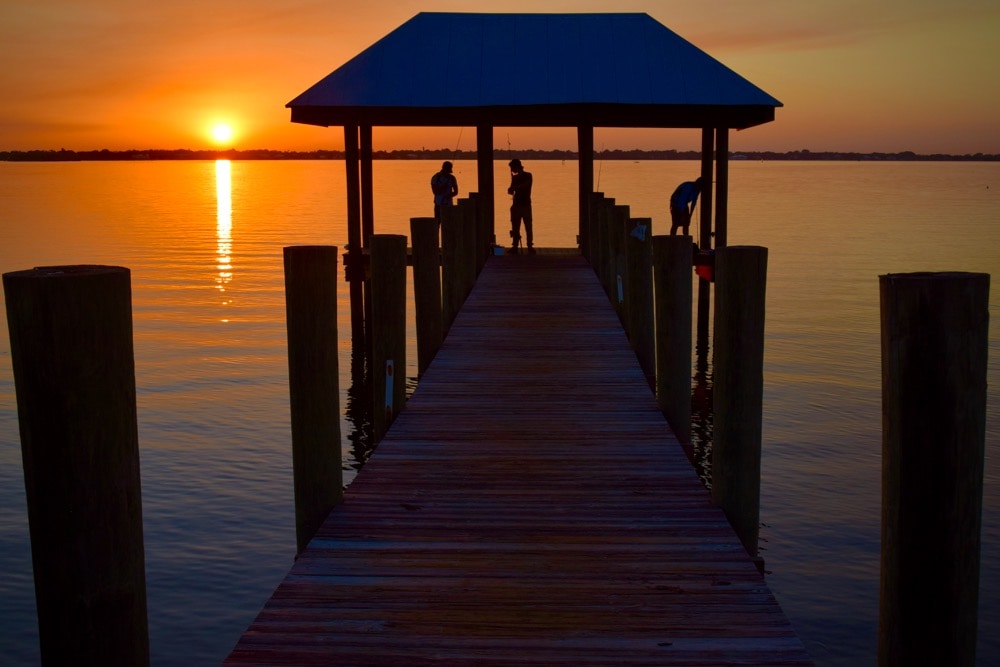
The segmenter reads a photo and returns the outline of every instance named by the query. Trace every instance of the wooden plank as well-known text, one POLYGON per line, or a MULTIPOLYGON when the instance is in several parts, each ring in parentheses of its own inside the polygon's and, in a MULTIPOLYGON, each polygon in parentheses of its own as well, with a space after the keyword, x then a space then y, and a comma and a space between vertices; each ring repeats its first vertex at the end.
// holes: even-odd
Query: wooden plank
POLYGON ((350 488, 228 657, 227 664, 557 664, 810 665, 811 661, 750 557, 698 478, 660 412, 626 337, 592 270, 579 256, 492 256, 415 393, 350 488))

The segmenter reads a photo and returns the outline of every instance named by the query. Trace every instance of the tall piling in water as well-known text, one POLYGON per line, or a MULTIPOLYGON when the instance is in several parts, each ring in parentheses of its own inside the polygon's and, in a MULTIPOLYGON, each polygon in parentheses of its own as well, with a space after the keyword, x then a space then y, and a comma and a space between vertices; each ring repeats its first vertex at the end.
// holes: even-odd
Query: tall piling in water
POLYGON ((654 236, 652 240, 652 255, 655 299, 656 347, 656 399, 660 408, 678 439, 685 444, 691 441, 692 327, 692 237, 686 236, 654 236))
POLYGON ((35 585, 41 658, 44 664, 99 664, 148 665, 149 653, 131 304, 130 272, 127 268, 108 266, 62 266, 8 273, 3 276, 17 403, 35 585))
POLYGON ((443 336, 439 227, 437 220, 429 217, 411 218, 411 233, 414 301, 418 362, 418 373, 422 374, 430 364, 440 347, 443 336))
POLYGON ((283 248, 284 263, 291 427, 296 526, 297 553, 301 553, 331 510, 342 499, 343 483, 341 444, 337 308, 337 248, 333 246, 292 246, 283 248))
POLYGON ((626 327, 631 347, 635 352, 641 368, 651 388, 655 386, 655 334, 651 239, 652 235, 652 220, 648 218, 633 218, 628 221, 626 228, 627 234, 624 241, 626 265, 627 323, 626 327))
POLYGON ((446 336, 464 300, 464 283, 465 271, 463 250, 465 246, 465 213, 460 206, 441 207, 441 269, 443 333, 446 336))
POLYGON ((376 442, 380 440, 403 407, 405 400, 406 362, 406 295, 407 239, 404 235, 376 234, 372 236, 371 254, 372 330, 372 378, 374 403, 373 436, 376 442))
POLYGON ((712 459, 712 493, 714 501, 721 507, 750 555, 758 554, 762 421, 764 328, 767 248, 752 246, 730 246, 716 250, 716 287, 714 369, 714 433, 712 459))
POLYGON ((922 664, 975 665, 985 438, 989 302, 989 275, 970 273, 914 273, 880 275, 883 412, 882 478, 882 536, 878 664, 883 667, 922 664))

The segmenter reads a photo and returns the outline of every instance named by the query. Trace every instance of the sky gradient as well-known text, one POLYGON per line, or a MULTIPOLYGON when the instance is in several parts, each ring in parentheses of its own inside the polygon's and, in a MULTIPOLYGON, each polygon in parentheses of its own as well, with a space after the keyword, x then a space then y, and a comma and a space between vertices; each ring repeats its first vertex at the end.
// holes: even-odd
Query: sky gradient
MULTIPOLYGON (((219 148, 210 130, 217 123, 228 123, 234 132, 223 147, 289 150, 341 149, 344 141, 340 129, 292 124, 285 103, 420 11, 545 12, 645 12, 783 102, 774 122, 730 135, 732 150, 900 152, 968 154, 1000 152, 1000 4, 994 0, 860 0, 759 0, 753 3, 725 0, 633 2, 629 0, 525 1, 366 0, 358 3, 303 0, 175 0, 157 4, 122 0, 0 0, 0 150, 61 149, 219 148)), ((374 128, 374 148, 475 148, 474 128, 374 128)), ((595 148, 691 149, 700 147, 699 130, 615 130, 597 129, 595 148)), ((576 149, 575 130, 500 128, 495 137, 497 147, 553 149, 576 149)))

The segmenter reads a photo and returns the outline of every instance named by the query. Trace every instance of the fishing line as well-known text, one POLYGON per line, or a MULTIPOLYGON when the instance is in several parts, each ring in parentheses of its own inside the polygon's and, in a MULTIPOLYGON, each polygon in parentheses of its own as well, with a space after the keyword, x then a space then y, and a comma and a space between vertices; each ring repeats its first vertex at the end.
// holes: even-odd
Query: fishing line
POLYGON ((598 162, 598 171, 597 180, 595 188, 594 187, 595 192, 600 192, 600 183, 601 173, 603 165, 603 161, 604 143, 602 143, 600 153, 601 157, 598 162))

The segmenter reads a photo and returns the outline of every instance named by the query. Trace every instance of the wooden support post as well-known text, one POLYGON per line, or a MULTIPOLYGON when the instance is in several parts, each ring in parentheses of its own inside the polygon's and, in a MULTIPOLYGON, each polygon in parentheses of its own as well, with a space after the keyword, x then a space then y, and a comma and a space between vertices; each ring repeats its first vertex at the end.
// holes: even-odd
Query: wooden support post
POLYGON ((443 333, 445 337, 463 302, 463 277, 462 254, 464 242, 462 237, 464 233, 464 212, 457 206, 441 207, 441 261, 443 333))
POLYGON ((302 552, 334 506, 340 502, 343 493, 342 448, 340 422, 339 357, 337 317, 337 246, 291 246, 284 248, 284 262, 291 426, 296 525, 297 554, 302 552))
POLYGON ((652 234, 652 220, 648 218, 631 218, 626 225, 627 234, 624 241, 627 267, 626 272, 627 309, 628 321, 627 329, 630 343, 651 388, 655 387, 655 345, 651 238, 652 234))
POLYGON ((595 208, 593 220, 592 251, 591 264, 605 293, 607 294, 606 273, 606 216, 605 211, 608 206, 608 198, 603 196, 595 203, 595 208))
POLYGON ((462 231, 460 235, 460 249, 459 254, 461 283, 462 283, 460 307, 471 292, 475 283, 477 275, 476 243, 477 233, 477 213, 476 202, 470 198, 465 198, 457 202, 462 218, 462 231))
POLYGON ((880 275, 883 412, 882 482, 882 538, 878 664, 883 667, 920 664, 975 665, 985 438, 989 302, 989 275, 969 273, 915 273, 880 275))
POLYGON ((592 192, 590 196, 590 208, 588 216, 588 230, 583 248, 584 254, 594 271, 599 275, 599 258, 600 254, 599 247, 600 239, 599 222, 601 209, 604 205, 604 198, 603 193, 597 192, 592 192))
POLYGON ((347 223, 348 241, 345 256, 345 278, 349 284, 352 331, 352 338, 356 340, 365 340, 365 304, 364 291, 365 269, 364 258, 362 250, 363 245, 361 202, 359 129, 357 125, 344 125, 345 154, 347 223))
POLYGON ((701 168, 699 176, 703 178, 703 186, 698 201, 700 207, 699 226, 699 247, 704 251, 712 248, 713 229, 712 220, 713 210, 712 165, 714 153, 714 128, 703 128, 702 133, 701 168))
POLYGON ((376 234, 372 237, 371 255, 372 317, 373 419, 373 436, 376 443, 382 438, 395 418, 402 409, 405 401, 406 365, 406 295, 407 237, 402 235, 376 234))
POLYGON ((578 139, 579 197, 579 222, 578 243, 583 255, 589 259, 590 231, 591 195, 594 189, 594 128, 590 126, 579 126, 577 130, 578 139))
POLYGON ((432 216, 421 218, 411 218, 411 232, 414 300, 418 361, 418 373, 422 374, 430 364, 440 347, 443 337, 441 277, 440 271, 439 227, 437 222, 432 216))
MULTIPOLYGON (((717 148, 715 190, 715 228, 714 247, 718 248, 728 246, 728 200, 729 178, 729 128, 718 128, 716 132, 717 136, 717 148)), ((710 189, 705 195, 709 198, 713 195, 710 189)))
POLYGON ((474 201, 476 208, 477 234, 476 235, 477 243, 476 254, 477 258, 476 267, 477 267, 476 274, 477 279, 491 254, 492 250, 492 236, 490 219, 486 210, 486 200, 480 193, 475 193, 475 197, 469 197, 474 201))
POLYGON ((485 235, 483 203, 480 194, 476 192, 470 192, 468 198, 469 205, 472 211, 471 239, 470 250, 472 254, 473 284, 484 266, 487 256, 485 249, 487 244, 485 235))
POLYGON ((612 302, 621 323, 627 329, 628 324, 627 309, 629 305, 626 300, 627 268, 625 257, 625 242, 628 232, 628 224, 630 217, 630 210, 628 205, 615 205, 612 209, 608 225, 609 233, 610 264, 611 268, 610 282, 612 302))
POLYGON ((370 239, 374 232, 374 206, 373 173, 373 128, 369 125, 363 125, 359 127, 360 191, 360 203, 362 234, 362 246, 366 248, 370 247, 370 239))
POLYGON ((7 273, 3 276, 20 433, 36 595, 41 660, 43 664, 149 665, 149 651, 131 306, 130 273, 127 268, 107 266, 62 266, 7 273))
POLYGON ((494 217, 495 198, 494 193, 494 162, 493 127, 487 125, 477 126, 477 190, 480 194, 483 213, 485 217, 483 222, 486 232, 486 243, 491 246, 496 241, 494 217))
POLYGON ((597 235, 598 250, 597 269, 600 280, 609 299, 615 298, 612 287, 613 279, 613 257, 611 245, 610 226, 616 199, 605 197, 602 202, 598 215, 598 231, 597 235))
POLYGON ((477 192, 477 198, 475 199, 477 210, 477 216, 479 231, 477 235, 478 243, 480 244, 478 249, 480 258, 478 264, 477 277, 484 267, 486 262, 492 254, 492 248, 494 241, 492 229, 492 217, 487 209, 487 199, 477 192))
MULTIPOLYGON (((370 246, 370 240, 374 232, 373 147, 373 131, 371 125, 361 125, 359 129, 360 210, 362 246, 366 252, 370 246)), ((364 321, 369 322, 372 316, 372 305, 370 281, 366 275, 363 283, 364 321)))
MULTIPOLYGON (((705 181, 699 197, 700 211, 698 230, 699 234, 698 245, 700 250, 707 251, 713 249, 713 228, 712 221, 713 209, 712 164, 714 153, 714 128, 702 128, 701 166, 700 175, 705 181)), ((698 284, 697 315, 697 334, 699 343, 703 341, 707 342, 709 338, 709 325, 711 317, 711 303, 712 283, 699 279, 698 284)))
POLYGON ((751 246, 734 246, 716 250, 716 292, 714 354, 714 427, 712 477, 712 493, 715 503, 723 509, 749 554, 756 557, 758 550, 763 380, 764 322, 767 248, 751 246))
POLYGON ((656 398, 659 406, 675 434, 682 443, 691 443, 692 320, 692 241, 690 236, 653 236, 653 262, 656 334, 656 398))

